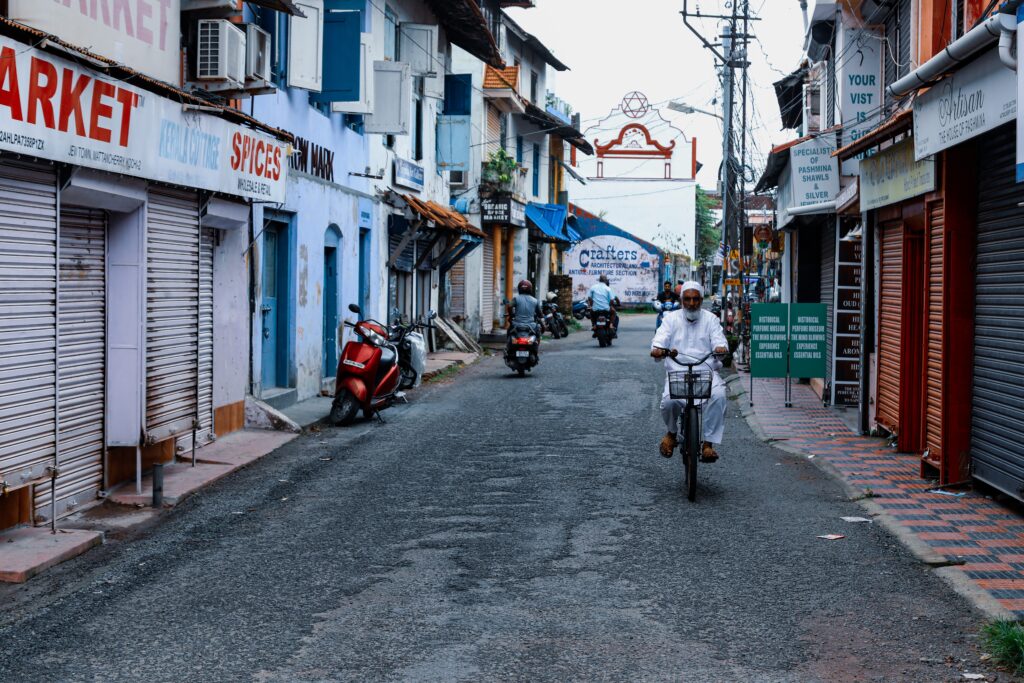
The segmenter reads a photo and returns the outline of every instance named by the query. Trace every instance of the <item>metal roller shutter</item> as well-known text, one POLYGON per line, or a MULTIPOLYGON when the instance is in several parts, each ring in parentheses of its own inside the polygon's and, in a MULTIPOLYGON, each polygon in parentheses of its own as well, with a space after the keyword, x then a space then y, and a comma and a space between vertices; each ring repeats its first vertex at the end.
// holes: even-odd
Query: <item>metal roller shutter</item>
MULTIPOLYGON (((95 499, 103 484, 106 347, 106 213, 99 210, 62 206, 60 214, 60 276, 58 330, 59 396, 59 474, 55 483, 57 504, 55 512, 58 518, 73 511, 77 506, 95 499)), ((50 517, 51 490, 49 484, 37 486, 35 501, 37 520, 50 517)))
POLYGON ((1024 340, 1024 305, 1020 296, 1024 279, 1024 211, 1018 205, 1020 194, 1015 182, 1014 129, 1010 123, 985 141, 985 153, 980 155, 976 265, 975 344, 971 440, 972 471, 975 477, 1019 499, 1024 499, 1024 340))
POLYGON ((465 317, 466 313, 466 271, 464 261, 460 261, 453 266, 449 272, 451 292, 451 299, 448 314, 451 317, 465 317))
POLYGON ((833 341, 833 325, 835 301, 835 263, 837 228, 835 218, 826 221, 821 233, 821 244, 820 301, 827 306, 826 313, 826 329, 825 382, 827 386, 832 380, 833 341))
POLYGON ((486 126, 486 140, 485 151, 488 156, 498 151, 502 146, 502 135, 503 131, 502 120, 502 113, 492 105, 488 104, 486 110, 487 115, 486 126))
POLYGON ((925 350, 924 421, 924 445, 927 450, 926 460, 937 467, 942 459, 943 348, 944 306, 943 288, 944 280, 943 264, 944 252, 944 201, 938 200, 927 205, 926 264, 925 350))
POLYGON ((482 320, 482 328, 485 333, 493 331, 495 289, 494 278, 494 260, 495 252, 493 239, 489 236, 484 239, 483 246, 483 285, 481 314, 482 320))
POLYGON ((877 361, 878 367, 876 421, 885 428, 894 432, 898 430, 900 409, 902 289, 903 253, 903 223, 898 222, 881 225, 879 339, 877 361))
MULTIPOLYGON (((204 228, 201 232, 202 243, 200 252, 199 329, 199 397, 198 422, 196 434, 196 446, 200 447, 214 441, 213 370, 213 321, 214 299, 213 277, 214 247, 214 229, 204 228)), ((180 452, 192 451, 192 436, 190 432, 179 437, 176 448, 180 452)))
POLYGON ((46 474, 46 468, 55 465, 56 447, 56 369, 57 225, 57 187, 55 170, 48 166, 2 161, 0 165, 0 480, 15 488, 46 474))
POLYGON ((164 188, 151 188, 148 196, 146 380, 146 441, 156 443, 191 431, 197 415, 199 335, 199 266, 200 238, 198 197, 194 192, 164 188))

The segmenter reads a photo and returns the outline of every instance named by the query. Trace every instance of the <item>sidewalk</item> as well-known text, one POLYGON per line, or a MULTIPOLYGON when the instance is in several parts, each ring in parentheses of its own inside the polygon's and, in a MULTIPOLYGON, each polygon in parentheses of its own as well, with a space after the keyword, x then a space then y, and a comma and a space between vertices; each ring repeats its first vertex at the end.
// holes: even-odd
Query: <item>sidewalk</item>
POLYGON ((1024 518, 976 491, 957 489, 940 492, 933 489, 937 482, 921 479, 919 457, 895 452, 881 439, 861 436, 853 432, 835 410, 825 408, 809 386, 792 384, 792 408, 784 408, 785 379, 754 379, 754 408, 749 407, 750 376, 742 372, 729 380, 730 394, 738 397, 738 404, 757 436, 787 451, 814 459, 823 469, 838 477, 874 516, 876 521, 886 525, 919 559, 936 568, 959 591, 992 617, 1024 619, 1024 518))

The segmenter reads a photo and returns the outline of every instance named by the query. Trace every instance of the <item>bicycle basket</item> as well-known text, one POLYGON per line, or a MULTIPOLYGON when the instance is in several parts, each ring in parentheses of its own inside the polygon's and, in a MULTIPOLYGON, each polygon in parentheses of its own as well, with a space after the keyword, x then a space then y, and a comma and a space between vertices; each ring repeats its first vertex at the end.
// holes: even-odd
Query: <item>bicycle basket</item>
POLYGON ((669 386, 669 395, 671 399, 688 400, 701 400, 710 398, 712 386, 712 372, 708 369, 695 369, 691 371, 668 372, 669 386))

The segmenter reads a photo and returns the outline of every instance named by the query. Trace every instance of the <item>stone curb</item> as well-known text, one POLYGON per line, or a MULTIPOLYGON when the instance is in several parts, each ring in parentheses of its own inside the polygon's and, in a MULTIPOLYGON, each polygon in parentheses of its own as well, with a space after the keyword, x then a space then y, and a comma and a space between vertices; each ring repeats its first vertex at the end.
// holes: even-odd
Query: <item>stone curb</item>
POLYGON ((822 472, 839 484, 847 498, 858 503, 872 518, 874 522, 882 526, 918 560, 932 568, 937 575, 958 594, 967 600, 979 611, 991 620, 1016 620, 1015 615, 1003 606, 984 589, 980 587, 958 567, 964 561, 937 553, 914 533, 902 525, 880 505, 866 496, 864 491, 857 489, 827 458, 811 457, 809 453, 767 436, 759 422, 755 411, 744 398, 747 392, 739 375, 732 375, 724 379, 731 397, 736 398, 742 416, 755 436, 760 440, 783 452, 807 459, 822 472))

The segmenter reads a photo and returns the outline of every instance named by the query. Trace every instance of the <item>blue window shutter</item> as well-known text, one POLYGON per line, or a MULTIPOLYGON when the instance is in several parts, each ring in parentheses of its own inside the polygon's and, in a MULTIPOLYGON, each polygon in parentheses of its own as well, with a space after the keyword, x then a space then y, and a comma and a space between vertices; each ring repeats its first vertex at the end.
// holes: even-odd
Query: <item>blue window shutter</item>
POLYGON ((535 144, 533 146, 533 175, 532 179, 533 183, 533 195, 535 196, 539 195, 540 165, 540 150, 539 145, 535 144))
POLYGON ((472 91, 472 74, 467 74, 445 75, 445 88, 444 115, 462 116, 471 114, 472 91))
POLYGON ((360 101, 360 89, 361 57, 360 38, 362 23, 362 12, 357 10, 341 9, 329 3, 325 9, 323 43, 323 77, 321 93, 310 93, 310 100, 321 102, 349 102, 360 101))
POLYGON ((438 125, 436 138, 437 150, 437 166, 440 171, 469 171, 471 142, 471 115, 459 116, 445 115, 438 118, 438 125))
POLYGON ((523 150, 523 136, 517 136, 516 141, 516 162, 522 164, 524 151, 523 150))

